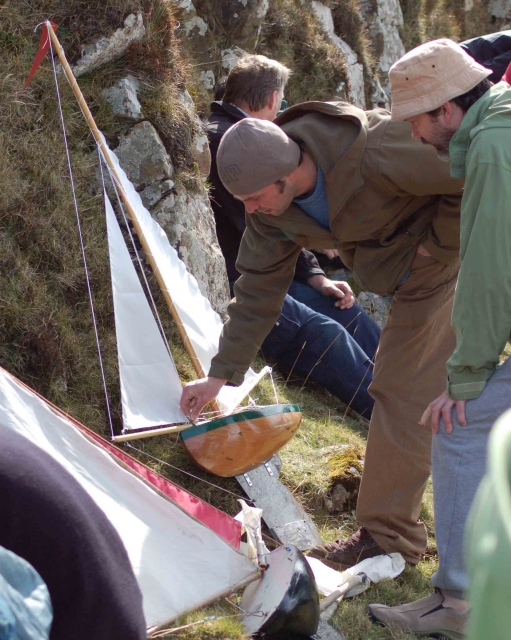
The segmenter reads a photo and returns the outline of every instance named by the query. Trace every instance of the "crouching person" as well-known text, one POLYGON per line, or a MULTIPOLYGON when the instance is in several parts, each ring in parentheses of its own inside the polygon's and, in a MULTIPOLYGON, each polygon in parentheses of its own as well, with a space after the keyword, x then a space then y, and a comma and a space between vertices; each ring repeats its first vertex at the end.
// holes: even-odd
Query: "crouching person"
POLYGON ((497 417, 511 406, 511 359, 499 367, 499 359, 511 332, 511 87, 504 81, 494 85, 487 79, 491 72, 474 61, 453 41, 441 39, 420 46, 408 53, 391 68, 392 119, 409 121, 413 137, 435 147, 439 155, 450 159, 451 176, 466 179, 461 211, 461 265, 454 303, 452 323, 456 336, 456 348, 447 363, 447 390, 427 407, 422 423, 431 423, 433 434, 433 476, 436 534, 440 566, 431 579, 436 592, 425 598, 402 606, 369 605, 369 613, 379 623, 392 623, 421 635, 439 634, 454 639, 464 638, 468 614, 466 596, 468 580, 464 562, 463 542, 466 519, 478 486, 485 472, 486 452, 489 433, 497 417))

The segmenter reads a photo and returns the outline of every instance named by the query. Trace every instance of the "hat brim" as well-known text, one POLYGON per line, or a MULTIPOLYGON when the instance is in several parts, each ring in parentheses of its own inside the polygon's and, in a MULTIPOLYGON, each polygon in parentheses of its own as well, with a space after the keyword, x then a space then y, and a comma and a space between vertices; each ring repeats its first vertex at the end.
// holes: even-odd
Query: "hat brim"
POLYGON ((398 96, 392 101, 391 110, 391 119, 394 121, 403 121, 434 110, 451 100, 466 93, 475 87, 492 73, 491 69, 470 67, 447 84, 443 85, 441 89, 425 95, 418 96, 412 99, 400 101, 398 96))

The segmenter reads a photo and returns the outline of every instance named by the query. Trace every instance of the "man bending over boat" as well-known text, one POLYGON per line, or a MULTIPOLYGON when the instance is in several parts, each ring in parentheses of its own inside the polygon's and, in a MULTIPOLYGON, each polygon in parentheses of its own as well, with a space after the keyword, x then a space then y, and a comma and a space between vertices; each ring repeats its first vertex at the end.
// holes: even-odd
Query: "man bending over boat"
POLYGON ((389 322, 383 330, 375 364, 371 394, 375 400, 356 515, 363 528, 348 539, 313 549, 314 554, 343 567, 386 552, 400 552, 408 562, 417 563, 427 547, 426 527, 418 521, 422 496, 431 468, 431 430, 418 424, 426 405, 442 393, 445 362, 454 349, 455 340, 449 324, 459 261, 459 221, 462 181, 451 178, 448 164, 440 160, 433 149, 411 138, 407 123, 392 122, 388 112, 379 108, 367 112, 345 103, 308 102, 286 110, 274 123, 247 117, 226 131, 218 150, 217 163, 220 178, 229 192, 246 205, 247 227, 240 246, 237 268, 241 275, 234 288, 235 296, 228 309, 229 319, 223 329, 219 351, 210 368, 209 377, 188 384, 183 391, 181 407, 193 420, 227 381, 238 385, 261 343, 277 319, 285 294, 293 278, 297 257, 303 247, 336 248, 343 262, 355 272, 365 289, 383 295, 393 295, 389 322))
MULTIPOLYGON (((367 391, 372 380, 373 362, 380 336, 380 328, 355 302, 348 283, 330 281, 320 267, 313 253, 303 248, 298 255, 294 276, 283 302, 281 313, 261 346, 263 355, 301 376, 315 381, 363 416, 370 419, 374 402, 367 391)), ((209 179, 212 185, 211 202, 215 217, 218 240, 225 259, 231 290, 240 275, 235 266, 245 225, 245 206, 224 187, 218 173, 216 161, 218 147, 225 132, 235 123, 248 117, 271 121, 277 116, 290 71, 276 61, 260 55, 248 55, 237 62, 227 78, 223 100, 211 103, 212 114, 205 127, 210 146, 212 164, 209 179)))

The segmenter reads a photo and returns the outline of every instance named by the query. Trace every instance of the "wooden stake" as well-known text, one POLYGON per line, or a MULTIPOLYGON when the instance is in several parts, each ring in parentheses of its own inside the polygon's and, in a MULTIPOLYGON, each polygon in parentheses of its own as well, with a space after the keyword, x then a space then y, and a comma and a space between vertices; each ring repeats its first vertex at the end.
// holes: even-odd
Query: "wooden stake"
MULTIPOLYGON (((179 313, 172 300, 170 293, 167 289, 158 267, 150 251, 136 214, 123 188, 116 168, 111 158, 109 150, 98 128, 85 100, 65 55, 64 51, 49 21, 45 23, 51 39, 66 76, 75 95, 82 111, 110 169, 115 178, 117 188, 145 252, 173 318, 185 348, 190 357, 198 378, 204 378, 206 375, 198 358, 194 348, 187 334, 179 313)), ((213 400, 209 403, 213 411, 220 411, 217 401, 213 400)))

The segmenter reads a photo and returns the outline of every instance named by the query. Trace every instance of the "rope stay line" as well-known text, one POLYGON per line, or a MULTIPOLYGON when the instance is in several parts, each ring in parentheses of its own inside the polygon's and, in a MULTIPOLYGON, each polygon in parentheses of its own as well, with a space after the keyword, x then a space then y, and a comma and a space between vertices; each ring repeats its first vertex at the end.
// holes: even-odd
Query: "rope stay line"
POLYGON ((58 105, 69 174, 78 231, 81 252, 83 261, 90 307, 100 367, 105 398, 108 421, 112 438, 114 437, 113 423, 107 384, 99 335, 89 270, 87 261, 85 245, 76 193, 74 178, 69 148, 67 140, 67 132, 65 124, 60 91, 57 74, 52 42, 50 37, 50 58, 51 58, 58 105))

